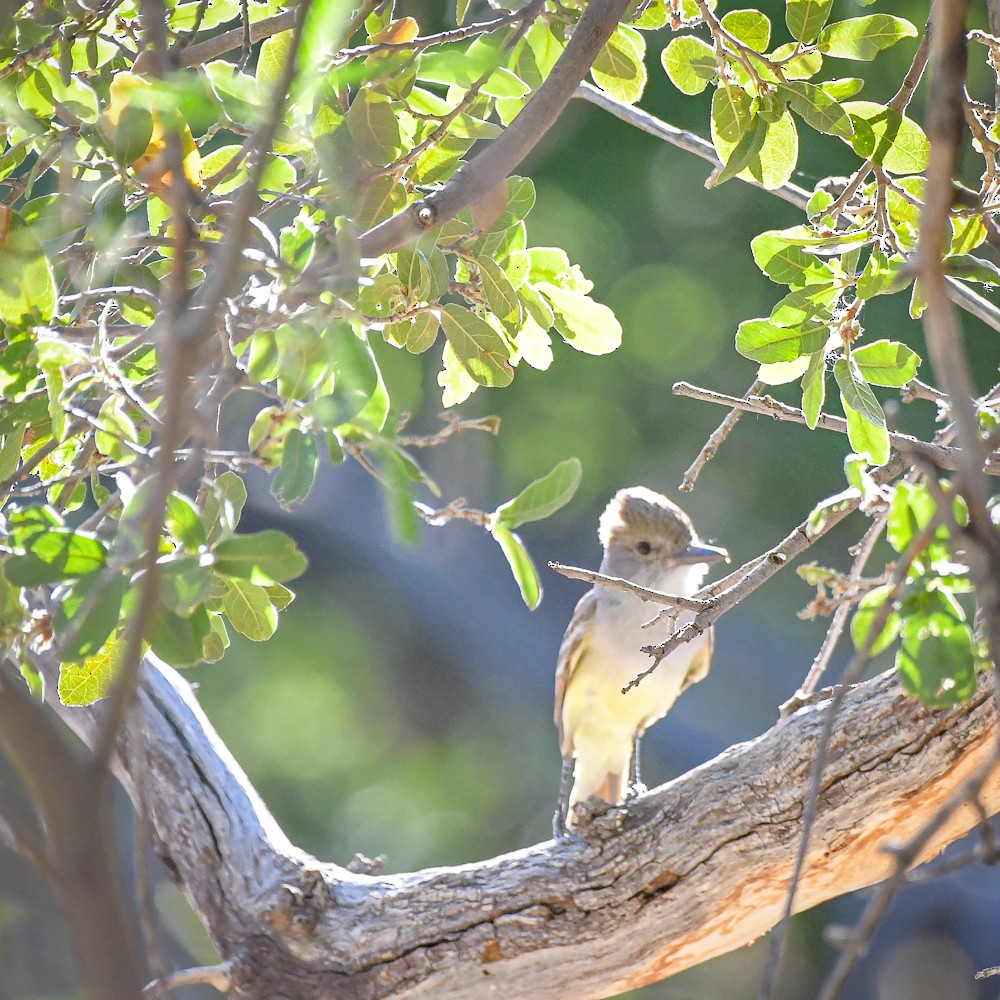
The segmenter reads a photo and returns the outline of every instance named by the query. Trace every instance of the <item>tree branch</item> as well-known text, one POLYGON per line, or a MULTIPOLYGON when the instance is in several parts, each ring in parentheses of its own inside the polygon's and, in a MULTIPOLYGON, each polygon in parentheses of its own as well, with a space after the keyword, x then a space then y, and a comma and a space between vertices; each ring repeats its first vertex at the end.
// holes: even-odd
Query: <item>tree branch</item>
MULTIPOLYGON (((618 101, 588 83, 580 83, 575 96, 603 109, 620 120, 676 147, 692 153, 720 169, 722 164, 712 143, 690 132, 677 128, 641 109, 618 101)), ((967 284, 949 276, 946 280, 949 296, 954 303, 1000 333, 1000 308, 972 290, 967 284)), ((737 175, 737 179, 767 192, 805 211, 811 193, 790 182, 773 189, 767 189, 751 177, 737 175)))
POLYGON ((441 225, 460 211, 482 198, 511 174, 555 123, 598 54, 615 30, 631 0, 591 0, 584 10, 569 42, 550 74, 506 130, 453 176, 442 188, 363 234, 359 240, 361 257, 376 257, 394 250, 424 233, 441 225))
MULTIPOLYGON (((777 922, 794 860, 809 769, 823 721, 819 707, 807 707, 764 734, 636 801, 596 819, 587 839, 548 842, 476 864, 388 876, 360 875, 310 857, 290 845, 198 707, 186 682, 173 670, 149 660, 135 711, 143 745, 126 747, 121 762, 125 781, 142 753, 160 855, 207 925, 227 965, 235 997, 287 995, 290 981, 301 998, 418 996, 430 992, 439 1000, 480 997, 485 983, 500 996, 565 997, 568 982, 578 997, 597 997, 654 982, 751 941, 777 922)), ((841 727, 832 740, 812 841, 799 889, 800 909, 878 881, 893 870, 894 861, 878 847, 910 837, 973 774, 991 752, 997 731, 995 706, 988 690, 957 709, 930 711, 902 694, 892 674, 884 674, 844 695, 841 727)), ((979 822, 972 806, 952 812, 922 845, 917 860, 927 860, 979 822)), ((96 732, 102 705, 83 708, 54 707, 87 740, 96 732)), ((981 803, 990 814, 1000 809, 1000 782, 994 774, 982 787, 981 803)), ((55 661, 46 657, 38 663, 54 691, 55 661)))
MULTIPOLYGON (((685 382, 674 383, 673 390, 675 395, 684 396, 770 417, 775 420, 806 424, 805 415, 801 410, 768 396, 736 397, 695 386, 685 382)), ((940 468, 953 471, 959 467, 960 455, 958 449, 922 441, 912 436, 889 431, 890 444, 902 451, 911 451, 916 448, 926 449, 940 468)), ((847 434, 847 421, 843 418, 824 413, 819 416, 816 428, 847 434)), ((989 455, 984 464, 984 468, 990 475, 1000 475, 1000 465, 994 455, 989 455)))

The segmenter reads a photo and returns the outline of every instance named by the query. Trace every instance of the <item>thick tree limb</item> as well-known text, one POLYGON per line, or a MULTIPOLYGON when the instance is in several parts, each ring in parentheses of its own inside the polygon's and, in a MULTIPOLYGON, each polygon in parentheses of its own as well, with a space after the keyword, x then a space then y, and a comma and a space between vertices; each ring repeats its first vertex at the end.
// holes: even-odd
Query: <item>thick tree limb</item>
MULTIPOLYGON (((476 864, 388 876, 359 875, 300 853, 285 838, 193 699, 188 685, 170 667, 147 663, 135 715, 144 746, 124 748, 121 765, 124 780, 141 752, 159 852, 203 919, 231 971, 235 998, 434 997, 438 1000, 484 996, 601 997, 656 981, 750 941, 768 930, 779 917, 800 832, 802 805, 825 706, 806 707, 756 740, 733 747, 715 760, 633 802, 627 815, 618 809, 596 820, 589 838, 544 843, 476 864)), ((891 870, 892 859, 879 848, 908 838, 982 763, 996 740, 996 711, 989 690, 958 709, 930 712, 902 693, 892 675, 884 674, 848 693, 829 757, 812 842, 799 889, 800 909, 878 881, 891 870)), ((973 805, 957 811, 929 842, 922 861, 978 823, 973 805)), ((87 740, 100 724, 100 704, 89 709, 57 709, 87 740)), ((980 794, 987 812, 1000 811, 1000 779, 994 776, 980 794)), ((56 664, 44 664, 51 681, 56 664)))

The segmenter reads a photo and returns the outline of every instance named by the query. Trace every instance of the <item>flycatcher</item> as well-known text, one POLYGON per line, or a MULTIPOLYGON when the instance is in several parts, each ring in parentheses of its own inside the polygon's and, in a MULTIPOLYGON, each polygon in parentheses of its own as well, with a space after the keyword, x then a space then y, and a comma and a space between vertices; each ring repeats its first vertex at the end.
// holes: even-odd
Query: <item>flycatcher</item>
MULTIPOLYGON (((692 618, 692 612, 679 610, 673 621, 642 629, 656 615, 656 607, 635 596, 597 583, 578 603, 560 648, 556 675, 555 718, 563 761, 560 799, 554 823, 557 838, 575 823, 574 806, 594 795, 612 805, 623 802, 628 791, 639 792, 638 749, 643 732, 667 713, 681 692, 707 675, 712 651, 712 630, 672 651, 647 678, 624 695, 621 689, 651 663, 641 647, 663 641, 669 633, 692 618), (566 793, 571 772, 575 781, 567 804, 566 793)), ((699 589, 712 562, 729 559, 726 550, 701 542, 688 515, 667 498, 642 486, 619 490, 600 517, 599 537, 604 549, 600 572, 669 594, 691 596, 699 589)))

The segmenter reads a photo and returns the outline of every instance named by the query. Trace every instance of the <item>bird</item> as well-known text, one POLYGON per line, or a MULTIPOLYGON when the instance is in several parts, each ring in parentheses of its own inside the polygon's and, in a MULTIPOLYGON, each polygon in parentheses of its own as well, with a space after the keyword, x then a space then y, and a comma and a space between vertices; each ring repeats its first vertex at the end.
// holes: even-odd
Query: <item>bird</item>
MULTIPOLYGON (((563 763, 560 797, 553 824, 557 839, 578 825, 576 806, 593 796, 615 806, 640 790, 638 745, 644 732, 670 710, 679 695, 689 686, 705 678, 709 670, 713 641, 712 628, 670 652, 647 678, 623 695, 622 688, 652 663, 641 647, 662 641, 693 615, 685 610, 648 628, 643 628, 656 614, 655 607, 637 596, 598 582, 578 603, 559 649, 555 688, 555 717, 563 763), (566 795, 572 775, 572 793, 566 795)), ((599 519, 599 538, 604 550, 600 573, 670 594, 689 597, 700 588, 712 563, 730 559, 727 550, 701 541, 688 515, 666 496, 640 485, 617 491, 599 519)))

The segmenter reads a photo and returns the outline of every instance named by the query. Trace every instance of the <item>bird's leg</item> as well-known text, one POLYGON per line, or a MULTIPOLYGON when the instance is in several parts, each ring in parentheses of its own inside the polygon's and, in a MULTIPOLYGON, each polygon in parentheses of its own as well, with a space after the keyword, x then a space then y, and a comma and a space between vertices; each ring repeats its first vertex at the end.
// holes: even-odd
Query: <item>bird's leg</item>
POLYGON ((553 819, 553 835, 556 840, 562 839, 567 833, 567 820, 570 782, 573 770, 573 756, 563 756, 559 795, 556 810, 553 819))
POLYGON ((633 737, 632 750, 629 767, 628 786, 625 795, 625 801, 638 797, 648 789, 641 783, 640 767, 640 744, 643 733, 638 731, 633 737))

